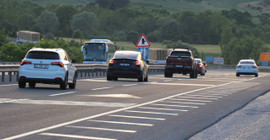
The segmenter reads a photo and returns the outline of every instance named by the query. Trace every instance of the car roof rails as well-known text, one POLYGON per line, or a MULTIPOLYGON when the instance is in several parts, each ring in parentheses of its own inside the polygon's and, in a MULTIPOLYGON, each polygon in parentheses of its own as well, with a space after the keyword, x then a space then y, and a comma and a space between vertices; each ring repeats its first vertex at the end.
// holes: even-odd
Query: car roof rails
POLYGON ((173 50, 178 49, 183 49, 192 50, 190 48, 186 47, 181 47, 177 48, 179 47, 174 47, 173 50))

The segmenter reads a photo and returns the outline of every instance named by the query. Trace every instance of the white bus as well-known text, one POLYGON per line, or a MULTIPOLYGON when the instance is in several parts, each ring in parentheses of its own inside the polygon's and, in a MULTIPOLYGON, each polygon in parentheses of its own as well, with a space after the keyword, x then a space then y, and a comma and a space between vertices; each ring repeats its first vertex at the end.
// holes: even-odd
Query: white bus
POLYGON ((111 59, 113 55, 116 50, 115 46, 113 42, 107 39, 92 39, 89 41, 85 42, 85 43, 81 48, 81 52, 83 52, 83 63, 88 64, 107 64, 110 59, 111 59))

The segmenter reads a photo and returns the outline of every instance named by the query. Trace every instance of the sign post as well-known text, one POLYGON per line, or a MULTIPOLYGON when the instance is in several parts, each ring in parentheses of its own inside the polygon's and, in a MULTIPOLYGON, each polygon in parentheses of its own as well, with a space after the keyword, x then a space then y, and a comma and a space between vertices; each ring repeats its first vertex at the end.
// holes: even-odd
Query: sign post
POLYGON ((136 48, 137 46, 139 53, 140 51, 143 57, 144 57, 144 61, 148 60, 149 52, 149 47, 151 46, 149 42, 144 34, 145 33, 142 33, 136 45, 136 48))

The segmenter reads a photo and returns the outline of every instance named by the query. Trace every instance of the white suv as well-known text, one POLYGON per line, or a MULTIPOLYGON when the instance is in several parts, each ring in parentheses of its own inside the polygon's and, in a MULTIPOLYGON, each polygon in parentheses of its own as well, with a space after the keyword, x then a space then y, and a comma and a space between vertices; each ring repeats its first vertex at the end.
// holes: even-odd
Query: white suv
POLYGON ((25 88, 27 82, 28 83, 30 88, 34 88, 36 84, 37 83, 56 84, 60 84, 60 88, 65 90, 68 84, 70 89, 74 89, 76 85, 77 74, 76 69, 72 64, 71 60, 65 50, 59 48, 55 49, 35 48, 31 48, 33 49, 29 50, 24 59, 21 61, 19 71, 19 77, 18 84, 19 88, 25 88))

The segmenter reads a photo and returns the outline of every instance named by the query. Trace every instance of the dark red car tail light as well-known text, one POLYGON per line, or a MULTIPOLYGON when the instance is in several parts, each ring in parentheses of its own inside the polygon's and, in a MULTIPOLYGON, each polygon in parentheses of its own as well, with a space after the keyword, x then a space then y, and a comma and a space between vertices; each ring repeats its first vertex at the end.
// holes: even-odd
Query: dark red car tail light
POLYGON ((57 65, 61 67, 64 67, 64 64, 61 62, 53 62, 50 64, 55 65, 57 65))
POLYGON ((114 60, 111 59, 109 62, 109 65, 113 65, 114 64, 114 60))
POLYGON ((136 66, 140 66, 141 62, 137 60, 136 62, 136 66))
POLYGON ((20 64, 20 65, 29 64, 33 64, 31 63, 33 62, 29 61, 22 60, 20 64))

